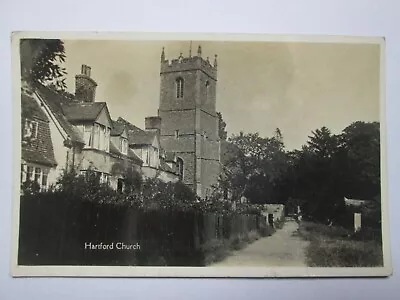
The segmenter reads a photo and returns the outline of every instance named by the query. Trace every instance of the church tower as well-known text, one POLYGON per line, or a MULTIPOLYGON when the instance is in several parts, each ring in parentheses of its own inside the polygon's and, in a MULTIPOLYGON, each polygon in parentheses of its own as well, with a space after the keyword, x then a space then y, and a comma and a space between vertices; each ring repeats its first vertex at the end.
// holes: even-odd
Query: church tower
POLYGON ((212 65, 208 58, 202 58, 202 50, 200 45, 196 56, 191 56, 191 49, 188 57, 183 57, 182 52, 177 59, 167 60, 163 48, 161 56, 159 117, 161 117, 161 125, 160 138, 161 146, 168 152, 175 152, 178 158, 183 159, 183 182, 189 186, 201 197, 209 196, 213 187, 217 185, 220 172, 220 141, 218 131, 218 118, 216 114, 217 58, 216 54, 212 65))

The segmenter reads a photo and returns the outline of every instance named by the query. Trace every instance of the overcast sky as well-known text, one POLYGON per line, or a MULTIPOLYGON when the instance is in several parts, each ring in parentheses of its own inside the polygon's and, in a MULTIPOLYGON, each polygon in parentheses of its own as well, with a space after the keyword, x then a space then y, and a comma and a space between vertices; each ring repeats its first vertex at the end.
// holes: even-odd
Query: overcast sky
MULTIPOLYGON (((247 132, 258 132, 263 136, 272 136, 276 127, 280 127, 285 144, 288 149, 300 148, 306 141, 312 130, 325 126, 338 133, 355 120, 372 121, 379 121, 379 46, 370 44, 285 43, 281 42, 201 42, 204 57, 209 56, 212 62, 214 54, 218 54, 217 110, 222 112, 223 117, 227 124, 228 135, 242 131, 247 132)), ((68 74, 67 80, 68 90, 73 93, 75 87, 74 76, 79 73, 81 64, 86 64, 92 67, 92 77, 98 84, 95 101, 106 101, 112 118, 122 117, 143 128, 145 116, 156 115, 159 103, 159 78, 161 49, 164 45, 167 60, 177 58, 181 52, 187 57, 189 49, 189 42, 179 42, 95 41, 65 41, 67 59, 66 66, 68 74)), ((198 42, 193 41, 193 56, 197 51, 198 42)))

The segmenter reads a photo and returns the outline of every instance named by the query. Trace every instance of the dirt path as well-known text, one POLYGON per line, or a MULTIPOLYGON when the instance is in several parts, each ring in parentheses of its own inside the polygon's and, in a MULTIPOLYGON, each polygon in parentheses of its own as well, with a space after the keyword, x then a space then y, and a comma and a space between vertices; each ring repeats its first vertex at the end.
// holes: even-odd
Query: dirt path
POLYGON ((306 267, 305 260, 305 249, 308 243, 295 234, 296 231, 299 225, 294 221, 287 221, 283 227, 270 237, 262 238, 249 245, 245 248, 239 251, 235 251, 229 256, 222 261, 211 265, 216 267, 219 266, 263 266, 306 267))

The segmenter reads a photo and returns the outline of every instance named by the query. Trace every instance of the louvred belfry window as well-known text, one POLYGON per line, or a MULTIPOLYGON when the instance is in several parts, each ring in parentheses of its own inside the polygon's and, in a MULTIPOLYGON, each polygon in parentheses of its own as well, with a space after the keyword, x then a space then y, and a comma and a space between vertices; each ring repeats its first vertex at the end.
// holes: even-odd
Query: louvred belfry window
POLYGON ((184 82, 183 78, 180 78, 180 77, 176 79, 176 97, 179 98, 183 98, 184 90, 184 82))

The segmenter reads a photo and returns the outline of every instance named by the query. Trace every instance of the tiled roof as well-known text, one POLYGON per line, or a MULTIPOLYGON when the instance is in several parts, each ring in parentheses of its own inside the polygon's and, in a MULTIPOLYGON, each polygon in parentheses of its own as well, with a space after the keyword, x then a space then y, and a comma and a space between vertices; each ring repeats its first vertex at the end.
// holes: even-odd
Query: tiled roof
POLYGON ((120 117, 117 119, 117 123, 124 124, 128 130, 128 139, 129 145, 151 145, 153 142, 156 135, 156 133, 155 132, 145 131, 132 124, 124 119, 120 117))
POLYGON ((125 125, 123 123, 112 120, 111 136, 120 136, 123 132, 125 128, 125 125))
POLYGON ((175 161, 176 155, 176 153, 174 152, 165 152, 165 161, 170 162, 175 161))
POLYGON ((161 160, 160 163, 160 168, 163 172, 164 171, 172 173, 175 173, 173 169, 164 161, 161 160))
POLYGON ((64 117, 62 106, 70 104, 72 100, 51 89, 47 87, 42 85, 37 85, 36 90, 42 100, 47 104, 59 123, 68 135, 72 141, 81 143, 85 143, 84 142, 81 132, 73 125, 69 122, 65 115, 64 117))
POLYGON ((67 119, 71 122, 86 121, 91 122, 95 121, 106 104, 105 102, 101 102, 83 103, 81 102, 77 103, 73 103, 62 103, 61 106, 63 112, 67 119))
POLYGON ((23 93, 21 93, 21 114, 22 118, 34 118, 47 122, 49 121, 46 115, 37 103, 35 99, 34 99, 30 96, 23 93))
POLYGON ((153 132, 148 132, 144 131, 140 132, 135 132, 130 130, 128 133, 128 140, 130 145, 152 145, 155 137, 155 133, 153 132))
POLYGON ((143 130, 138 127, 134 125, 128 121, 120 117, 117 120, 117 122, 125 125, 129 131, 138 132, 144 132, 144 130, 143 130))
POLYGON ((132 149, 128 149, 128 157, 137 163, 141 165, 143 164, 143 160, 137 156, 133 150, 132 149))
POLYGON ((21 123, 22 129, 25 124, 25 118, 37 120, 37 136, 29 140, 23 140, 21 148, 21 158, 27 162, 50 166, 58 165, 55 159, 48 118, 47 117, 42 110, 36 100, 27 95, 21 94, 21 108, 22 114, 21 123))
POLYGON ((47 144, 45 140, 42 140, 46 143, 37 143, 33 146, 27 147, 22 146, 21 157, 22 159, 27 162, 40 164, 43 165, 52 167, 57 165, 56 161, 55 161, 53 149, 48 147, 48 142, 47 144), (42 148, 42 149, 38 149, 38 148, 42 148), (43 151, 45 148, 44 152, 43 151))
MULTIPOLYGON (((128 153, 127 155, 129 159, 130 159, 137 164, 142 165, 143 163, 142 159, 141 159, 136 155, 132 149, 128 149, 128 153)), ((119 150, 117 146, 111 141, 110 144, 110 153, 116 154, 119 155, 126 155, 119 151, 119 150)))

